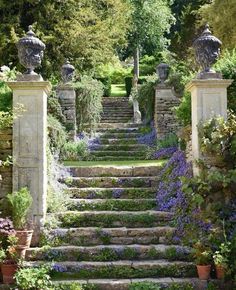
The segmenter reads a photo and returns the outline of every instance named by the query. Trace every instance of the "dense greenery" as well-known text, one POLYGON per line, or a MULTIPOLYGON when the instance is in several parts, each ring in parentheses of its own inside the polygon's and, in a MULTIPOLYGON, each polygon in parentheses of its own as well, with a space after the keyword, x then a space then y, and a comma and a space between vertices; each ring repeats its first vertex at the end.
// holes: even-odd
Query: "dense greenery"
POLYGON ((88 76, 81 77, 81 81, 74 84, 77 96, 77 118, 78 132, 82 132, 85 127, 85 125, 92 131, 95 129, 97 124, 100 120, 100 116, 102 112, 102 105, 103 87, 102 83, 88 76))

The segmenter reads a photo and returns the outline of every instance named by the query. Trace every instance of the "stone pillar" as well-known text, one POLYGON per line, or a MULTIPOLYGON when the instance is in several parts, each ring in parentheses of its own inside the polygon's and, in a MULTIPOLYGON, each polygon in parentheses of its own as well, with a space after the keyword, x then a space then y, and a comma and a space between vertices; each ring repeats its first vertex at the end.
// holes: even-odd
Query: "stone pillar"
POLYGON ((71 84, 62 84, 57 87, 57 94, 60 104, 61 104, 62 112, 66 119, 66 128, 69 133, 69 136, 71 140, 75 140, 76 136, 76 94, 74 89, 71 84))
POLYGON ((133 107, 134 119, 134 123, 138 124, 142 123, 141 117, 141 113, 139 109, 139 104, 138 100, 134 99, 136 100, 133 100, 133 107))
POLYGON ((43 81, 16 81, 12 82, 8 82, 8 86, 13 90, 13 105, 22 104, 24 109, 21 116, 14 120, 13 129, 13 190, 16 191, 24 187, 28 187, 33 198, 33 205, 31 211, 31 216, 35 230, 35 236, 38 236, 39 230, 45 219, 46 211, 47 181, 47 159, 46 155, 47 139, 47 99, 51 86, 49 82, 43 81))
MULTIPOLYGON (((187 85, 186 89, 191 92, 191 96, 192 124, 192 147, 193 159, 198 160, 201 156, 199 143, 198 132, 198 127, 199 122, 207 120, 215 116, 221 116, 227 119, 227 88, 232 82, 232 80, 216 79, 194 79, 187 85)), ((199 170, 195 161, 194 163, 193 169, 195 175, 199 174, 199 170)))
POLYGON ((168 87, 164 84, 160 84, 156 87, 155 100, 154 121, 154 123, 157 133, 158 138, 163 138, 167 136, 168 134, 172 133, 176 133, 176 132, 179 127, 179 125, 175 116, 174 111, 173 112, 174 107, 178 106, 180 101, 179 100, 175 95, 172 89, 173 88, 168 87))

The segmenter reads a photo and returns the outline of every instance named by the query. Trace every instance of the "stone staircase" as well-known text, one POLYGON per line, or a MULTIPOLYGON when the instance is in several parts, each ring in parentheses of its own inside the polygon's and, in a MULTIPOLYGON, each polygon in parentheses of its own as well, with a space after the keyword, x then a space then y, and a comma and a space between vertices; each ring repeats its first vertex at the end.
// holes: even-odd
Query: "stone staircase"
POLYGON ((71 178, 65 181, 69 187, 67 191, 70 197, 68 212, 57 213, 60 222, 59 227, 46 232, 44 238, 51 247, 32 248, 27 252, 28 262, 31 267, 49 261, 54 261, 53 279, 58 283, 64 284, 73 282, 97 285, 96 289, 109 290, 116 289, 123 290, 129 288, 130 283, 145 281, 152 281, 160 285, 168 285, 172 283, 186 283, 196 276, 195 264, 191 263, 188 249, 174 243, 172 237, 173 229, 171 221, 173 216, 168 212, 160 212, 156 210, 155 192, 161 167, 155 165, 135 167, 130 166, 112 167, 70 167, 71 178))
POLYGON ((107 98, 103 98, 103 112, 101 120, 102 123, 126 123, 132 121, 133 115, 133 109, 132 104, 129 103, 128 98, 121 98, 105 97, 107 98))

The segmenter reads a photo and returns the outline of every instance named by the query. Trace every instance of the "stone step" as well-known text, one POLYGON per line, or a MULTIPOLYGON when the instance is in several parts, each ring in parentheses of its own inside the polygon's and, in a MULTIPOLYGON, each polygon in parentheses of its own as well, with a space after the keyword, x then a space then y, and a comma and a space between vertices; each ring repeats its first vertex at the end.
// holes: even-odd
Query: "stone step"
POLYGON ((129 145, 134 144, 138 144, 137 139, 138 138, 104 138, 102 135, 100 139, 101 144, 110 144, 123 145, 127 144, 129 145))
POLYGON ((121 133, 111 133, 107 132, 102 135, 103 138, 113 139, 116 138, 116 139, 127 138, 132 138, 132 139, 140 137, 142 134, 138 132, 121 133))
POLYGON ((120 118, 101 118, 101 121, 104 123, 115 123, 120 122, 127 123, 133 119, 131 118, 124 118, 118 117, 120 118))
POLYGON ((102 133, 106 132, 113 133, 124 133, 137 132, 142 131, 140 127, 128 127, 126 128, 101 128, 97 129, 97 133, 102 133))
POLYGON ((93 156, 97 157, 110 156, 114 156, 121 157, 119 156, 126 157, 126 156, 133 157, 142 157, 144 159, 146 158, 146 154, 145 150, 141 151, 116 151, 112 150, 112 151, 109 150, 101 151, 99 147, 99 150, 96 150, 90 151, 90 155, 93 156))
POLYGON ((234 289, 232 285, 227 285, 217 280, 202 280, 193 277, 189 278, 178 278, 168 277, 166 278, 157 278, 127 279, 99 279, 77 280, 63 280, 53 281, 53 284, 61 286, 69 285, 73 284, 74 285, 84 285, 89 288, 85 289, 94 289, 105 290, 129 290, 131 285, 138 287, 140 287, 136 289, 149 289, 146 287, 157 287, 154 289, 159 289, 163 290, 169 287, 174 287, 170 289, 190 289, 199 290, 208 289, 209 282, 213 283, 217 287, 213 289, 226 290, 230 290, 234 289), (141 287, 139 283, 145 284, 146 286, 141 287))
POLYGON ((108 144, 104 145, 99 145, 96 149, 96 150, 103 151, 129 151, 134 151, 132 152, 142 151, 142 152, 147 149, 147 148, 148 147, 143 144, 133 144, 121 145, 108 144))
MULTIPOLYGON (((170 262, 166 260, 131 261, 127 261, 122 261, 100 262, 75 262, 71 261, 59 262, 53 263, 52 269, 52 277, 55 279, 61 278, 60 279, 66 278, 73 279, 81 279, 124 278, 149 278, 156 277, 154 278, 169 277, 180 278, 197 277, 196 269, 196 265, 194 263, 178 261, 170 262)), ((33 262, 25 262, 24 265, 30 267, 36 267, 40 265, 44 264, 44 261, 37 261, 33 262)))
MULTIPOLYGON (((100 122, 99 124, 98 122, 98 129, 100 128, 109 129, 109 128, 113 129, 128 128, 137 127, 137 124, 133 123, 118 123, 120 122, 116 123, 110 124, 100 122)), ((144 125, 140 124, 138 126, 142 127, 144 125)))
POLYGON ((121 227, 117 228, 107 228, 91 227, 65 228, 59 228, 53 229, 44 232, 41 237, 41 245, 60 246, 66 246, 71 245, 82 246, 105 245, 124 245, 139 244, 143 245, 156 244, 176 244, 176 242, 173 238, 175 228, 168 226, 160 226, 162 227, 132 228, 121 227))
POLYGON ((67 178, 63 181, 69 186, 74 187, 76 186, 81 188, 88 187, 102 187, 107 188, 116 187, 120 188, 127 187, 153 187, 157 186, 158 182, 158 177, 154 176, 150 176, 152 177, 77 177, 67 178))
POLYGON ((153 227, 167 225, 171 222, 172 218, 172 214, 168 212, 163 212, 151 210, 146 211, 86 211, 69 211, 57 214, 60 223, 62 228, 75 227, 135 227, 153 227))
POLYGON ((70 188, 66 189, 66 191, 71 197, 76 198, 97 199, 95 198, 104 199, 120 198, 127 199, 134 199, 151 198, 155 198, 156 192, 156 188, 150 188, 152 187, 145 188, 139 187, 141 188, 81 188, 73 187, 75 188, 70 188))
POLYGON ((105 112, 101 114, 101 117, 104 118, 127 118, 131 117, 132 119, 133 113, 131 112, 119 112, 121 113, 117 112, 115 114, 115 112, 113 113, 109 112, 105 112))
POLYGON ((169 261, 191 261, 191 251, 187 247, 183 247, 175 245, 165 245, 161 244, 157 245, 144 245, 135 244, 131 245, 104 245, 84 247, 78 246, 64 246, 54 247, 32 248, 26 251, 26 257, 27 261, 35 261, 39 260, 48 261, 90 261, 98 261, 103 262, 108 261, 131 260, 152 260, 165 259, 169 261))
POLYGON ((139 156, 111 156, 108 155, 106 156, 99 157, 95 156, 94 155, 92 160, 97 161, 125 161, 123 162, 127 161, 132 160, 130 161, 141 160, 150 160, 146 158, 143 158, 145 157, 141 155, 139 156))
POLYGON ((68 167, 67 168, 69 171, 71 176, 76 177, 112 177, 110 176, 117 177, 136 177, 143 176, 141 177, 150 176, 155 176, 159 175, 163 167, 162 165, 155 165, 153 164, 149 165, 147 166, 96 166, 68 167))
POLYGON ((93 210, 100 211, 137 211, 152 210, 156 209, 157 205, 156 200, 154 199, 140 199, 136 200, 130 199, 107 199, 109 200, 101 199, 79 199, 75 198, 77 199, 70 199, 69 203, 68 204, 68 210, 77 211, 75 210, 82 211, 95 211, 93 210))

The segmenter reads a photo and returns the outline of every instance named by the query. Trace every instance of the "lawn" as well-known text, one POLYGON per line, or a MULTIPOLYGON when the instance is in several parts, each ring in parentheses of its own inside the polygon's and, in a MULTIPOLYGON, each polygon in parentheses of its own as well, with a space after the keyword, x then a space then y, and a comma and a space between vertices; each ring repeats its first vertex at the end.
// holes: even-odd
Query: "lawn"
POLYGON ((111 97, 124 97, 126 96, 126 92, 125 85, 123 84, 112 84, 111 87, 111 97))
POLYGON ((89 166, 93 167, 98 166, 108 166, 106 167, 115 166, 159 166, 163 165, 166 161, 167 160, 132 160, 130 161, 64 161, 64 165, 67 166, 82 167, 89 166))

